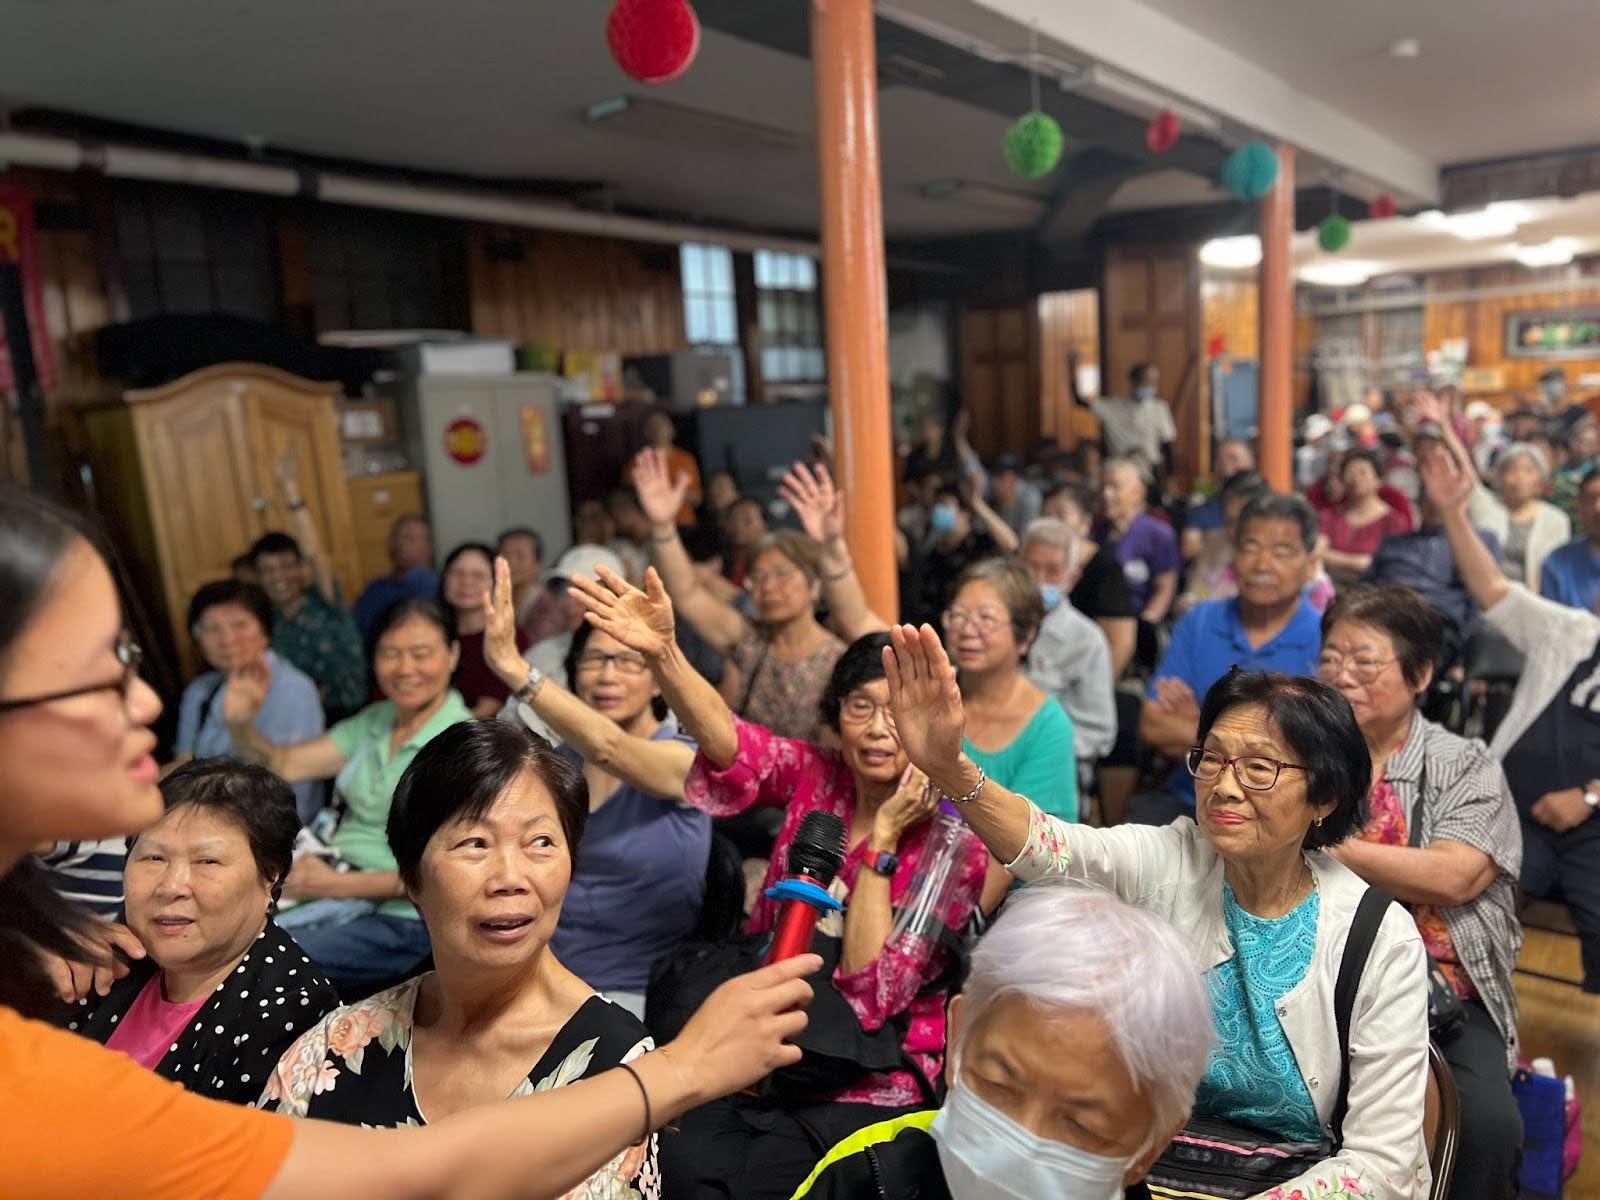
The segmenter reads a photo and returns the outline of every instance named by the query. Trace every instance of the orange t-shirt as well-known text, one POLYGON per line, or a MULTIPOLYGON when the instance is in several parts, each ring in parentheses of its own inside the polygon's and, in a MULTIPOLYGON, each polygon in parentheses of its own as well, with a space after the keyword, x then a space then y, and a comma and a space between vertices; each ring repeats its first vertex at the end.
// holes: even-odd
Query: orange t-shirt
MULTIPOLYGON (((691 452, 675 445, 667 451, 669 478, 675 482, 680 475, 687 475, 691 481, 683 504, 677 517, 678 527, 690 527, 696 523, 695 505, 702 499, 703 489, 696 458, 691 452)), ((623 482, 631 486, 633 482, 633 464, 630 460, 623 472, 623 482)))
POLYGON ((91 1041, 23 1017, 10 1008, 0 1007, 0 1138, 4 1193, 32 1198, 114 1196, 127 1200, 190 1197, 212 1200, 244 1200, 260 1196, 285 1161, 294 1132, 290 1118, 200 1097, 91 1041))

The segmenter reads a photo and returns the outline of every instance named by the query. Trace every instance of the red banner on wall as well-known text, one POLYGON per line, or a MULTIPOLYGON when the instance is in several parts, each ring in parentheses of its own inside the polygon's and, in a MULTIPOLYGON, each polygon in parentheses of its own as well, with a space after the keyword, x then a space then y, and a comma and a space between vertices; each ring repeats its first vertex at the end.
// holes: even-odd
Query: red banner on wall
MULTIPOLYGON (((42 289, 42 272, 32 199, 26 189, 13 185, 0 185, 0 263, 18 266, 19 270, 36 372, 40 386, 47 390, 56 386, 56 372, 46 321, 42 289)), ((10 353, 5 341, 5 332, 0 328, 0 391, 14 388, 10 353)))

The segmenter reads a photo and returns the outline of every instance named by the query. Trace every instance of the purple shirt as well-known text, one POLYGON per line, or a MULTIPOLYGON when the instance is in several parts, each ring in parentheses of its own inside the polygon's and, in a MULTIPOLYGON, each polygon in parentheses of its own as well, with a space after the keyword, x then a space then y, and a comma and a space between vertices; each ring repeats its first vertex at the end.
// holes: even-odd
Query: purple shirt
POLYGON ((1158 575, 1179 571, 1181 560, 1176 535, 1170 525, 1147 513, 1140 513, 1130 524, 1121 539, 1115 539, 1113 530, 1108 526, 1103 528, 1096 540, 1109 549, 1122 567, 1135 615, 1142 613, 1150 597, 1153 581, 1158 575))

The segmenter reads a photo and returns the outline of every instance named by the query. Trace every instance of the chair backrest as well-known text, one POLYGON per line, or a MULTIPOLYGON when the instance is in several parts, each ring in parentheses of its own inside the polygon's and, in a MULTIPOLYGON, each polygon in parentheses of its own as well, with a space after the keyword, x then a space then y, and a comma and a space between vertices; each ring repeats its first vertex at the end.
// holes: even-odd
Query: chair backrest
POLYGON ((694 941, 723 942, 734 936, 744 915, 745 885, 742 856, 733 842, 721 834, 713 833, 708 860, 704 894, 700 918, 692 937, 694 941))
POLYGON ((1458 1149, 1460 1126, 1459 1096, 1452 1072, 1438 1045, 1429 1039, 1429 1074, 1425 1098, 1424 1133, 1433 1180, 1430 1196, 1441 1199, 1449 1195, 1458 1149))

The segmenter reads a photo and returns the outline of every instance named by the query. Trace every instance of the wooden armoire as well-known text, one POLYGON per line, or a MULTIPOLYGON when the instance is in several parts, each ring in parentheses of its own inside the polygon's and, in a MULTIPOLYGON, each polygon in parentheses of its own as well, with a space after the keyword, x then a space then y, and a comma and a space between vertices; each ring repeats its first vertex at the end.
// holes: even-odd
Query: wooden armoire
POLYGON ((274 477, 274 466, 292 446, 299 447, 298 484, 348 602, 362 585, 333 404, 339 384, 309 381, 259 364, 235 363, 208 367, 159 388, 126 392, 120 402, 85 411, 82 420, 88 455, 86 484, 122 562, 145 603, 162 608, 181 676, 188 679, 202 667, 185 623, 188 601, 201 584, 230 575, 230 563, 266 531, 293 532, 274 477))

